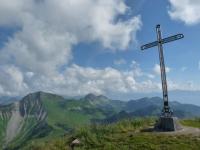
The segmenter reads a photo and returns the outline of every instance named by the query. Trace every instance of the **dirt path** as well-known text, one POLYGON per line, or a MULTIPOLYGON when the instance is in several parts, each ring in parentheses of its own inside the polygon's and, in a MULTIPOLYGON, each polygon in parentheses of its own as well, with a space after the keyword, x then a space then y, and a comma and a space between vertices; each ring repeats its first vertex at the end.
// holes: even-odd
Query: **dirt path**
POLYGON ((175 135, 187 135, 196 136, 200 136, 200 129, 198 128, 183 126, 182 125, 182 129, 177 131, 169 132, 156 132, 154 133, 160 134, 175 135))

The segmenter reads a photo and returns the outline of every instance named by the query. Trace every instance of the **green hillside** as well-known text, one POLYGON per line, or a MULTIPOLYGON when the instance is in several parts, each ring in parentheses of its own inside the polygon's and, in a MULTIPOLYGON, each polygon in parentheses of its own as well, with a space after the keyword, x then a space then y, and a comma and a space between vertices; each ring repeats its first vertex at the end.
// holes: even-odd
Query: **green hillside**
POLYGON ((0 117, 0 147, 6 147, 10 149, 20 148, 19 147, 27 142, 32 139, 38 138, 42 138, 47 139, 53 137, 57 137, 71 132, 74 128, 83 126, 84 125, 89 125, 93 120, 100 119, 104 119, 110 115, 117 113, 113 107, 109 107, 112 109, 106 109, 103 105, 107 105, 110 100, 103 96, 95 97, 91 98, 91 94, 79 100, 67 99, 67 100, 60 96, 53 94, 41 92, 35 92, 37 93, 32 93, 26 96, 20 101, 15 103, 15 105, 10 105, 2 106, 0 109, 2 116, 8 116, 6 117, 0 117), (18 117, 20 119, 14 119, 18 117))
MULTIPOLYGON (((139 123, 143 127, 144 124, 152 123, 152 119, 141 120, 135 120, 130 122, 118 123, 116 122, 126 119, 127 120, 144 117, 148 118, 159 116, 162 108, 162 99, 158 97, 150 98, 145 98, 137 100, 132 100, 127 102, 118 100, 112 100, 102 95, 97 96, 93 94, 89 94, 77 100, 75 99, 66 99, 61 96, 49 93, 41 92, 34 93, 30 93, 19 101, 8 105, 4 105, 0 106, 0 148, 6 148, 10 150, 17 149, 28 145, 33 142, 39 143, 42 142, 44 146, 46 141, 50 141, 53 139, 59 139, 64 136, 78 133, 80 129, 84 131, 84 129, 88 132, 93 132, 91 136, 97 136, 93 129, 90 125, 97 125, 97 132, 100 132, 99 129, 105 130, 106 133, 112 131, 117 132, 121 130, 132 132, 133 128, 136 129, 135 124, 139 123), (120 127, 120 129, 116 128, 120 127)), ((172 101, 171 106, 176 109, 175 115, 182 118, 194 118, 200 114, 200 107, 194 105, 182 104, 172 101)), ((186 125, 192 125, 191 121, 188 123, 185 119, 182 123, 186 125)), ((107 138, 102 137, 102 141, 107 138)))
MULTIPOLYGON (((156 121, 152 118, 148 118, 141 119, 124 120, 114 124, 104 125, 95 125, 85 126, 81 128, 76 129, 74 133, 66 136, 41 142, 37 140, 32 141, 23 148, 23 150, 29 150, 27 149, 38 150, 70 150, 70 143, 73 139, 77 138, 81 141, 81 145, 80 145, 74 149, 79 150, 137 150, 180 150, 178 149, 185 150, 199 150, 200 144, 200 136, 194 136, 190 134, 173 134, 157 133, 146 130, 150 126, 152 126, 156 121)), ((200 126, 199 119, 195 119, 191 120, 183 120, 183 124, 186 122, 190 124, 191 123, 193 128, 195 126, 200 126)))

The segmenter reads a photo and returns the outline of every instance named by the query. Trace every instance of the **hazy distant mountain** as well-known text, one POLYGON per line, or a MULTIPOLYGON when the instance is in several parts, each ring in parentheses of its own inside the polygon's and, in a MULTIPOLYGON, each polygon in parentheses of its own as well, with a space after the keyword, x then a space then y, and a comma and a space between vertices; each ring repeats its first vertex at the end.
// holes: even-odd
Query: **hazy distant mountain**
MULTIPOLYGON (((57 136, 62 135, 72 130, 76 127, 80 126, 94 122, 115 122, 119 120, 133 117, 156 116, 160 115, 163 102, 161 98, 157 97, 137 99, 138 100, 131 100, 127 102, 118 100, 114 100, 110 99, 105 96, 101 95, 97 96, 93 94, 89 94, 83 97, 78 100, 70 99, 66 99, 61 96, 49 93, 41 92, 38 92, 29 94, 20 100, 7 105, 0 105, 0 146, 3 147, 7 146, 16 148, 27 141, 35 138, 51 136, 57 136)), ((171 109, 174 109, 174 114, 177 116, 182 118, 187 117, 194 117, 200 115, 200 107, 198 106, 187 104, 183 104, 176 102, 170 102, 171 109)))
POLYGON ((186 103, 198 105, 200 106, 200 91, 194 91, 178 90, 174 90, 169 92, 170 100, 175 101, 181 102, 182 103, 186 103))
POLYGON ((11 97, 7 96, 3 96, 1 97, 0 98, 0 105, 5 105, 15 102, 13 101, 17 101, 21 99, 20 97, 11 97))
MULTIPOLYGON (((155 108, 161 110, 163 106, 163 100, 161 98, 157 97, 153 97, 151 98, 144 98, 136 100, 132 100, 128 101, 126 106, 125 109, 128 112, 138 111, 145 110, 150 113, 146 113, 149 114, 151 114, 150 111, 151 109, 147 109, 147 108, 152 106, 156 107, 153 109, 151 110, 156 110, 155 108)), ((171 108, 174 112, 174 114, 178 116, 179 117, 191 117, 200 116, 200 112, 199 110, 200 106, 198 106, 191 104, 184 104, 174 101, 170 101, 169 104, 171 108), (181 111, 184 112, 185 115, 183 116, 179 116, 179 114, 175 114, 179 112, 180 113, 181 111)))
MULTIPOLYGON (((182 90, 171 90, 173 91, 169 91, 169 101, 176 101, 181 103, 192 104, 200 106, 200 91, 196 91, 182 90)), ((143 93, 135 93, 120 95, 114 95, 111 93, 108 95, 106 96, 112 97, 114 99, 118 99, 127 101, 131 99, 140 99, 144 97, 162 97, 162 93, 161 91, 159 92, 143 93)))
MULTIPOLYGON (((97 122, 106 123, 110 123, 121 120, 121 119, 126 118, 141 117, 160 116, 162 109, 163 105, 163 101, 161 98, 157 97, 147 98, 148 97, 144 98, 143 98, 135 100, 131 100, 127 102, 126 103, 124 107, 123 105, 122 112, 121 110, 118 114, 114 114, 114 115, 103 120, 97 120, 97 122)), ((175 116, 179 118, 188 118, 199 117, 200 115, 200 106, 198 106, 190 104, 184 104, 177 102, 170 102, 169 104, 174 115, 175 116)))

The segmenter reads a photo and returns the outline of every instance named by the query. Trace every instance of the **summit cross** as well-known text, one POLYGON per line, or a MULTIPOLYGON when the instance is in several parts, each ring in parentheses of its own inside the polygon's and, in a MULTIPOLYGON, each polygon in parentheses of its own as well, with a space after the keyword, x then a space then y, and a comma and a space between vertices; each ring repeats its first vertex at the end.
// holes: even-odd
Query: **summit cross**
POLYGON ((175 35, 162 39, 161 28, 160 30, 160 25, 157 25, 156 28, 157 37, 157 41, 155 41, 151 43, 146 44, 142 46, 141 45, 141 50, 144 50, 153 47, 158 46, 158 48, 160 64, 161 77, 162 85, 163 98, 164 104, 162 112, 162 115, 166 117, 171 117, 172 115, 172 111, 170 109, 168 102, 168 91, 167 87, 166 72, 164 59, 163 48, 163 44, 177 40, 181 39, 185 36, 183 34, 179 34, 175 35))

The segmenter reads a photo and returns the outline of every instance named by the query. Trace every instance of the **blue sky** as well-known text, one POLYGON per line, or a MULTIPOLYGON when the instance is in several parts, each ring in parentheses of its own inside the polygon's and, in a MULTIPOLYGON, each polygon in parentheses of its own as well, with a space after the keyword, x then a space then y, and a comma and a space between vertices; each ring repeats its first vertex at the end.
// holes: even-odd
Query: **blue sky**
POLYGON ((1 0, 0 13, 0 96, 20 96, 25 95, 30 92, 41 90, 55 93, 67 96, 73 96, 84 95, 91 92, 97 94, 102 94, 117 98, 127 97, 128 99, 133 97, 137 94, 160 93, 161 89, 159 70, 159 63, 157 47, 152 48, 145 51, 140 50, 140 45, 156 41, 156 35, 155 28, 157 24, 161 24, 163 37, 167 37, 179 33, 184 34, 185 38, 178 41, 172 42, 164 45, 164 50, 169 90, 185 90, 200 91, 200 53, 199 48, 200 20, 200 16, 197 12, 200 8, 200 2, 189 0, 168 0, 164 1, 158 0, 101 0, 94 1, 90 0, 74 1, 69 0, 49 1, 42 1, 30 0, 30 2, 23 0, 17 0, 14 2, 1 0))
POLYGON ((191 25, 187 25, 183 22, 171 19, 168 13, 171 4, 167 1, 154 0, 153 2, 148 0, 136 1, 128 0, 130 1, 126 1, 127 5, 131 8, 132 15, 140 15, 143 24, 140 31, 137 32, 137 43, 132 44, 124 51, 110 52, 106 51, 96 43, 90 44, 80 44, 75 47, 74 57, 74 61, 78 64, 84 66, 90 66, 100 68, 111 66, 124 70, 128 69, 130 63, 134 60, 139 63, 141 68, 145 71, 150 72, 156 63, 159 64, 157 47, 148 50, 143 52, 140 51, 140 46, 148 42, 152 42, 156 40, 155 26, 160 23, 162 28, 163 33, 163 37, 167 37, 179 33, 183 33, 186 38, 170 43, 164 45, 164 50, 166 66, 170 66, 171 70, 168 74, 168 77, 173 80, 178 82, 193 81, 199 85, 199 78, 200 72, 198 64, 200 59, 199 43, 198 36, 200 33, 200 24, 191 25), (116 66, 113 62, 118 59, 118 60, 123 59, 128 63, 116 66), (85 53, 81 53, 84 48, 85 53))

